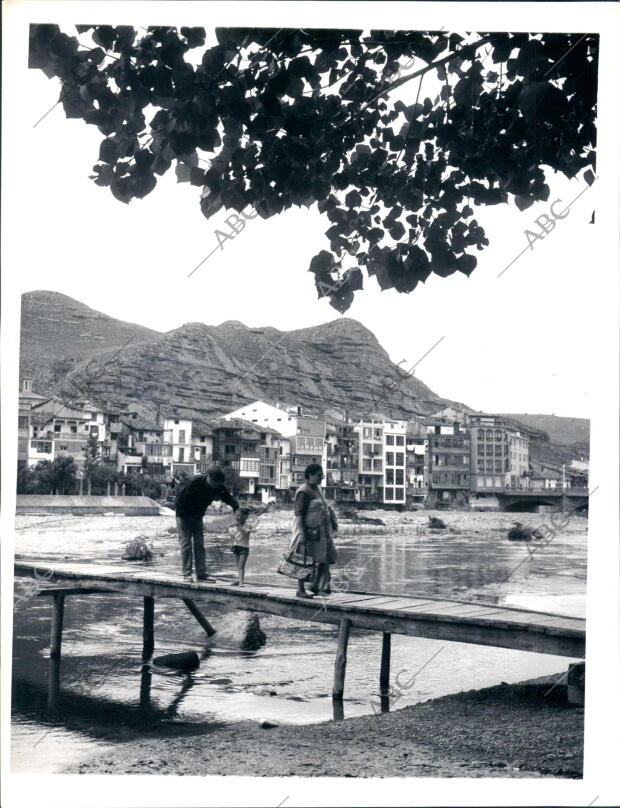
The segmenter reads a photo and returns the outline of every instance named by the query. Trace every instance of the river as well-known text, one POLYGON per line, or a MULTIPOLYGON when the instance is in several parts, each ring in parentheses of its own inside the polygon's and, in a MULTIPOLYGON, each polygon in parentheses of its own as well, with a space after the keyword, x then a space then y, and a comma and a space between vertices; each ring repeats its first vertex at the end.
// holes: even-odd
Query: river
MULTIPOLYGON (((207 614, 219 633, 206 652, 205 635, 180 601, 162 599, 156 603, 155 655, 194 649, 203 656, 199 669, 188 675, 153 667, 148 676, 140 670, 142 600, 123 596, 68 597, 66 604, 62 654, 62 710, 51 718, 45 708, 50 618, 50 598, 24 597, 26 580, 16 579, 14 625, 12 769, 17 772, 60 772, 66 766, 131 733, 148 733, 161 723, 205 727, 249 719, 288 723, 311 723, 334 720, 331 692, 337 628, 266 615, 259 617, 268 642, 257 652, 238 651, 241 615, 210 607, 207 614)), ((549 515, 449 512, 438 514, 448 524, 448 530, 428 531, 428 513, 372 512, 386 522, 385 526, 343 524, 338 538, 339 564, 334 571, 336 588, 447 597, 581 616, 585 615, 587 519, 575 515, 556 531, 549 515), (550 528, 545 542, 526 544, 508 540, 505 536, 515 517, 527 525, 550 528)), ((524 652, 400 636, 392 637, 393 709, 455 692, 564 672, 572 660, 524 652)), ((41 559, 119 562, 125 542, 139 535, 152 539, 156 555, 150 566, 179 576, 179 557, 172 515, 156 517, 95 516, 17 517, 15 537, 16 556, 41 559)), ((381 634, 353 630, 350 641, 343 717, 373 712, 378 688, 381 634)), ((286 584, 274 570, 290 534, 291 512, 278 512, 262 517, 253 537, 246 582, 286 584)), ((223 536, 208 536, 208 563, 213 574, 233 576, 235 562, 223 536)))

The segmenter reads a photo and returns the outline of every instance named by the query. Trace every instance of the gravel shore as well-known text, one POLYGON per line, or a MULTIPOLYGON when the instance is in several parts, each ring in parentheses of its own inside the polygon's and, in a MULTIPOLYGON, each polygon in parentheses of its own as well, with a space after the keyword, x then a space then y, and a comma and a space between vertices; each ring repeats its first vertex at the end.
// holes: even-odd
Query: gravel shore
POLYGON ((119 743, 72 767, 65 773, 284 776, 407 777, 582 777, 583 755, 583 709, 567 705, 565 685, 557 683, 562 675, 546 677, 514 685, 502 685, 450 695, 392 712, 309 726, 273 726, 267 729, 252 721, 205 729, 186 724, 151 728, 147 733, 125 735, 119 743))

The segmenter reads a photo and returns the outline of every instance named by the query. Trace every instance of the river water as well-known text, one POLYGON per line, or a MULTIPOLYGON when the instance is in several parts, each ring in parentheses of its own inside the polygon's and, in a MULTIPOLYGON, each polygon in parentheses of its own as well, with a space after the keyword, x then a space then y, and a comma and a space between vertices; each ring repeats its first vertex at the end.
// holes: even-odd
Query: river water
MULTIPOLYGON (((202 657, 199 669, 186 674, 155 667, 143 672, 141 662, 142 601, 134 597, 96 595, 67 598, 63 636, 60 710, 51 717, 46 708, 50 599, 27 595, 26 579, 16 579, 14 627, 12 770, 54 773, 120 739, 179 725, 187 732, 246 719, 284 723, 309 723, 334 720, 331 694, 337 627, 262 615, 259 622, 268 639, 264 647, 252 653, 238 650, 244 615, 210 606, 207 615, 218 631, 213 642, 205 643, 205 634, 179 600, 156 602, 155 655, 196 649, 202 657)), ((428 531, 428 513, 401 514, 372 512, 386 521, 385 527, 343 524, 338 538, 339 564, 334 570, 335 588, 456 598, 578 616, 585 616, 587 519, 575 515, 557 531, 548 515, 442 512, 448 531, 428 531), (547 540, 526 545, 505 538, 514 517, 531 526, 548 526, 547 540)), ((547 655, 393 635, 392 642, 392 709, 460 691, 564 672, 571 660, 547 655)), ((38 559, 119 562, 125 542, 141 534, 153 540, 156 558, 148 567, 179 575, 179 557, 172 515, 156 517, 17 517, 15 538, 16 555, 38 559)), ((377 710, 381 634, 353 630, 350 638, 343 712, 345 718, 377 710)), ((246 583, 289 584, 274 571, 290 535, 290 512, 262 516, 253 538, 246 583)), ((209 570, 223 576, 234 576, 234 559, 223 536, 210 534, 207 539, 209 570)))

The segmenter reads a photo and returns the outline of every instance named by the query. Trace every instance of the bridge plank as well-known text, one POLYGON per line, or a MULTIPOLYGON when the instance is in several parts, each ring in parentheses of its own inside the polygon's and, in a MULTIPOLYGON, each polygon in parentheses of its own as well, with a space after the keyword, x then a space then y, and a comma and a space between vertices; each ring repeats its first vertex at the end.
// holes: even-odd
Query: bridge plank
POLYGON ((443 601, 437 601, 428 603, 409 606, 403 608, 403 611, 410 612, 422 612, 431 614, 440 613, 445 609, 459 608, 463 605, 450 601, 443 601))
POLYGON ((501 647, 582 658, 585 650, 585 620, 572 617, 472 602, 381 593, 348 592, 311 600, 297 599, 291 587, 268 584, 252 584, 241 589, 230 586, 225 578, 213 583, 187 583, 169 575, 125 565, 106 566, 90 563, 68 563, 21 559, 15 563, 16 574, 32 576, 53 572, 56 584, 63 580, 77 587, 92 588, 102 584, 111 591, 129 596, 188 598, 297 619, 338 625, 345 616, 354 628, 398 634, 501 647))

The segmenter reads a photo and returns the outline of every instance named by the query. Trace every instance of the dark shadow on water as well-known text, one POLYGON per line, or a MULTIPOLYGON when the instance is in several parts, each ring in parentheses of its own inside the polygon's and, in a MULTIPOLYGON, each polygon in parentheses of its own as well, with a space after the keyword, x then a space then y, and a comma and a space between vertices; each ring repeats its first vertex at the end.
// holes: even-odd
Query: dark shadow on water
POLYGON ((179 674, 180 689, 167 707, 157 707, 152 704, 150 693, 152 674, 151 665, 144 665, 140 671, 139 699, 133 703, 122 702, 104 698, 97 698, 61 689, 55 709, 50 709, 47 704, 48 692, 46 687, 32 682, 18 681, 13 683, 12 710, 14 718, 25 718, 45 726, 61 726, 68 730, 89 735, 93 739, 104 741, 122 741, 137 737, 170 737, 182 735, 200 735, 226 727, 226 722, 207 720, 182 722, 173 720, 178 716, 179 706, 195 683, 192 673, 179 674))

